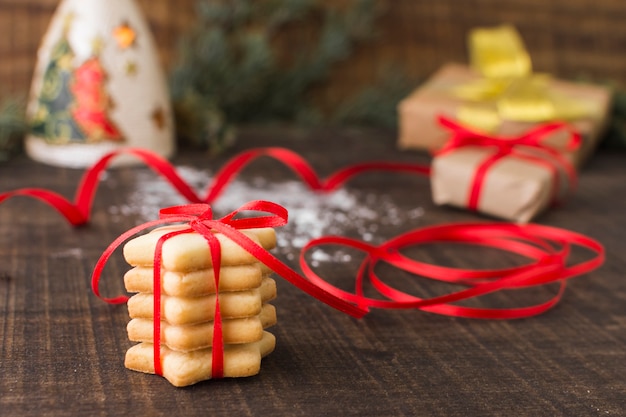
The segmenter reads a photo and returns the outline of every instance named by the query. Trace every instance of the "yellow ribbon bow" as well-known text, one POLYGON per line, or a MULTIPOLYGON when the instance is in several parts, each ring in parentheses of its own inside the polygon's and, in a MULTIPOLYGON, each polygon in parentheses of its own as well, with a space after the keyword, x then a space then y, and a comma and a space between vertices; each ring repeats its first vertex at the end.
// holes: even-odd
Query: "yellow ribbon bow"
POLYGON ((464 124, 490 132, 497 130, 503 120, 534 123, 558 120, 571 120, 590 115, 590 108, 580 101, 559 94, 550 88, 550 76, 546 74, 533 73, 531 59, 517 30, 509 24, 492 28, 478 28, 471 31, 468 40, 471 65, 482 77, 474 81, 455 87, 454 94, 467 102, 458 111, 457 118, 464 124))

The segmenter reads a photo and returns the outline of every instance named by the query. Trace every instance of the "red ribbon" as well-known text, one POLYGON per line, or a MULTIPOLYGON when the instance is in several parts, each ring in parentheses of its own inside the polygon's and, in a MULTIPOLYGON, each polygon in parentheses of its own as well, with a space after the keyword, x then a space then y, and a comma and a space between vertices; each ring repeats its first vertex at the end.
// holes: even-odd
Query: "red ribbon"
MULTIPOLYGON (((263 201, 251 202, 215 221, 208 203, 216 199, 232 179, 249 163, 261 156, 268 156, 288 166, 313 190, 332 191, 354 176, 367 171, 378 170, 428 175, 430 168, 414 164, 376 162, 352 165, 322 180, 305 160, 292 151, 280 148, 252 149, 237 155, 218 172, 204 197, 200 197, 177 173, 168 161, 148 151, 139 149, 123 149, 109 153, 84 174, 73 203, 48 189, 27 188, 0 194, 0 202, 15 196, 28 196, 42 200, 55 208, 74 226, 88 222, 100 175, 117 155, 128 153, 140 158, 167 181, 192 204, 161 210, 159 219, 133 228, 122 234, 104 252, 94 268, 92 287, 94 294, 110 303, 122 303, 128 301, 126 296, 107 298, 101 296, 99 289, 100 276, 107 261, 115 250, 128 239, 148 228, 170 223, 186 223, 188 228, 161 237, 155 253, 154 265, 160 265, 162 243, 175 234, 195 231, 206 238, 216 270, 216 289, 219 283, 219 245, 215 244, 214 232, 222 233, 277 273, 302 290, 337 309, 355 317, 361 317, 371 308, 417 309, 450 316, 498 319, 527 317, 541 313, 554 306, 562 296, 566 280, 593 270, 604 262, 604 249, 600 243, 588 237, 562 229, 538 225, 490 224, 449 224, 410 231, 377 246, 344 237, 330 236, 312 240, 303 250, 300 261, 304 277, 291 269, 238 230, 243 228, 276 227, 286 224, 287 210, 276 204, 263 201), (406 247, 435 242, 462 243, 501 249, 526 257, 531 263, 507 269, 461 269, 438 266, 407 258, 400 251, 406 247), (367 254, 358 271, 354 293, 341 290, 318 276, 306 262, 305 253, 320 245, 342 245, 362 251, 367 254), (559 289, 556 295, 542 303, 525 307, 504 309, 470 308, 452 303, 505 289, 512 290, 558 282, 559 289), (375 268, 382 261, 404 271, 433 280, 465 285, 467 289, 428 299, 420 298, 392 287, 376 274, 375 268), (593 253, 588 260, 573 264, 569 258, 572 246, 579 246, 593 253), (246 210, 262 211, 271 215, 248 218, 234 218, 238 214, 246 210), (382 297, 374 298, 365 296, 365 284, 367 279, 382 297)), ((477 175, 473 193, 478 200, 483 173, 502 156, 511 154, 528 159, 533 157, 521 153, 517 147, 529 147, 558 162, 573 180, 572 167, 555 151, 540 144, 548 133, 563 128, 562 124, 545 125, 511 141, 489 137, 467 130, 446 119, 440 121, 455 133, 443 152, 471 144, 493 147, 497 150, 477 175)), ((154 276, 155 370, 160 372, 160 313, 160 268, 156 267, 154 276)), ((214 377, 221 375, 223 352, 219 307, 216 303, 216 324, 213 335, 219 349, 214 349, 214 377)), ((572 131, 568 149, 578 147, 580 138, 572 131)))
POLYGON ((574 188, 576 183, 576 173, 574 167, 563 155, 563 151, 572 152, 581 146, 581 138, 579 133, 569 127, 565 122, 555 122, 543 124, 517 137, 505 137, 493 136, 473 130, 445 117, 439 117, 438 122, 453 133, 442 149, 437 151, 435 155, 443 155, 463 147, 470 146, 493 149, 493 153, 484 159, 475 171, 472 179, 467 208, 471 210, 477 210, 486 174, 497 162, 508 156, 514 156, 542 166, 549 170, 553 179, 551 202, 557 203, 560 188, 559 173, 564 172, 568 178, 569 189, 574 188), (552 134, 559 130, 566 130, 569 135, 568 141, 562 149, 558 149, 543 143, 552 134))
POLYGON ((530 317, 544 312, 558 303, 565 289, 566 280, 596 269, 604 262, 604 248, 599 242, 586 236, 562 229, 534 224, 520 225, 508 223, 463 223, 428 227, 407 232, 377 246, 345 237, 329 236, 310 241, 302 250, 300 264, 307 278, 325 290, 364 309, 376 308, 391 309, 418 309, 439 314, 457 317, 493 319, 508 319, 530 317), (502 269, 466 269, 445 267, 426 263, 411 259, 400 252, 407 247, 435 243, 461 243, 494 248, 523 256, 531 261, 521 266, 502 269), (366 255, 357 273, 354 292, 341 290, 317 275, 305 260, 306 252, 321 245, 338 245, 363 251, 366 255), (559 292, 544 303, 520 308, 495 309, 463 307, 452 303, 505 289, 510 290, 544 285, 559 282, 559 292), (425 299, 403 292, 387 285, 374 269, 381 261, 416 276, 447 283, 465 285, 467 289, 436 297, 425 299), (569 258, 572 246, 578 246, 592 254, 587 260, 574 264, 569 258), (368 281, 382 298, 372 298, 365 296, 365 285, 368 281))
POLYGON ((169 182, 178 193, 191 203, 210 203, 217 199, 235 176, 249 164, 260 157, 269 157, 285 165, 298 175, 313 191, 328 192, 338 188, 353 177, 365 172, 375 171, 400 172, 429 176, 431 167, 415 164, 406 164, 382 161, 367 162, 351 165, 334 173, 325 179, 320 178, 306 160, 296 153, 284 148, 271 147, 253 149, 240 153, 230 160, 215 176, 212 183, 208 184, 205 196, 199 196, 189 184, 179 176, 174 167, 168 160, 148 150, 137 148, 120 148, 105 155, 84 173, 72 202, 63 196, 50 190, 39 188, 26 188, 0 193, 0 203, 13 197, 26 196, 41 200, 56 209, 71 225, 78 226, 88 223, 95 195, 97 191, 101 175, 116 157, 125 154, 129 154, 141 160, 156 173, 169 182))

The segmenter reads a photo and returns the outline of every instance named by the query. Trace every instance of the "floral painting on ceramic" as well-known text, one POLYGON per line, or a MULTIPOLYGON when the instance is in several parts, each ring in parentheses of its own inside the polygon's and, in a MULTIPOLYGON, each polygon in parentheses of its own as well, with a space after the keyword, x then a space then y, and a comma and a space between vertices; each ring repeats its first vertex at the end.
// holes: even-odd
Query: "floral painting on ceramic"
POLYGON ((40 47, 37 66, 32 84, 28 110, 30 133, 26 141, 27 152, 33 159, 59 166, 84 167, 92 164, 106 153, 121 146, 139 147, 152 150, 168 158, 174 152, 173 123, 168 91, 151 35, 141 13, 132 0, 64 0, 59 6, 40 47))

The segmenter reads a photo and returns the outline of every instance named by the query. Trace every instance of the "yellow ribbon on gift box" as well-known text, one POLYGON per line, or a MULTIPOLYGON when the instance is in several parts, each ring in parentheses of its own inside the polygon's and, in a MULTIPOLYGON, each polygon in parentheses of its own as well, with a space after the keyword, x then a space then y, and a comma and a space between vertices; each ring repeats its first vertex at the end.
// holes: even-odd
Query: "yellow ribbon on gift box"
POLYGON ((456 96, 467 102, 458 109, 457 118, 462 123, 489 132, 497 130, 503 120, 534 123, 558 120, 571 120, 591 115, 592 109, 583 102, 557 93, 550 88, 550 78, 549 74, 533 73, 531 59, 517 30, 509 24, 492 28, 478 28, 471 31, 468 40, 471 66, 483 77, 458 86, 453 89, 456 96))

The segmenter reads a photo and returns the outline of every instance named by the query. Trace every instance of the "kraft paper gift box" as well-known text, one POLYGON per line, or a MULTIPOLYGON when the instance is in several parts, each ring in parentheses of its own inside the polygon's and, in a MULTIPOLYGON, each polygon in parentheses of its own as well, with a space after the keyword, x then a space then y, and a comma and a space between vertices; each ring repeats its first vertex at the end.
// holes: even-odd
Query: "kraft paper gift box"
MULTIPOLYGON (((419 149, 433 152, 442 147, 448 140, 449 132, 442 128, 437 121, 437 116, 441 115, 458 120, 459 112, 469 103, 454 92, 456 88, 480 80, 482 76, 469 66, 458 64, 449 64, 444 66, 423 85, 398 104, 399 124, 399 135, 398 146, 402 149, 419 149)), ((567 120, 569 124, 581 134, 582 144, 572 155, 574 165, 580 167, 594 150, 608 122, 612 95, 610 89, 599 86, 569 82, 548 78, 547 84, 552 93, 583 104, 588 111, 585 116, 574 120, 567 120)), ((526 122, 503 119, 492 133, 502 136, 515 136, 539 124, 541 122, 526 122)), ((549 141, 555 145, 565 140, 559 132, 549 141)))
MULTIPOLYGON (((545 143, 548 132, 538 142, 537 146, 522 144, 507 147, 505 138, 488 139, 486 144, 473 145, 471 140, 460 145, 450 143, 441 151, 434 156, 431 168, 431 189, 433 201, 439 205, 447 205, 474 210, 493 217, 523 223, 529 222, 553 204, 562 200, 572 191, 576 178, 575 168, 570 155, 559 152, 564 149, 555 148, 545 143)), ((454 141, 456 135, 462 138, 472 138, 470 131, 453 122, 444 120, 440 125, 454 141), (458 130, 451 135, 444 125, 458 130)), ((575 141, 581 137, 573 130, 564 125, 559 130, 569 137, 570 143, 580 143, 575 141)))

